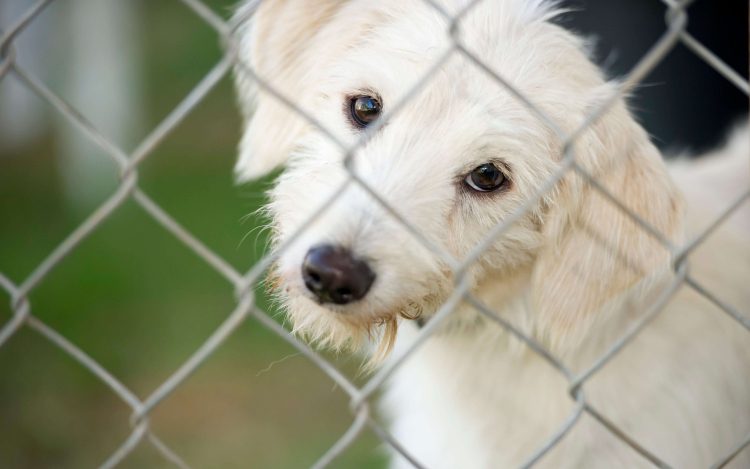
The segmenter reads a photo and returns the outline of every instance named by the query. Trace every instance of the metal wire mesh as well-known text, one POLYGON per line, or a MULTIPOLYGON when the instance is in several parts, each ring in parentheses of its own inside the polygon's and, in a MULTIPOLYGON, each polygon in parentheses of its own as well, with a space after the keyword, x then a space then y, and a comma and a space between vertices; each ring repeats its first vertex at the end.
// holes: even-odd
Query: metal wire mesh
MULTIPOLYGON (((102 381, 132 409, 132 434, 98 467, 106 469, 115 467, 145 439, 168 461, 181 469, 191 467, 151 431, 149 414, 214 352, 249 315, 280 336, 312 361, 350 396, 354 421, 348 430, 311 468, 325 468, 354 441, 365 427, 369 427, 385 443, 418 468, 424 467, 371 418, 368 399, 438 327, 457 305, 464 300, 525 343, 554 367, 568 380, 571 399, 575 402, 574 410, 560 427, 519 467, 530 468, 572 428, 584 412, 603 424, 611 433, 658 467, 670 467, 629 437, 587 402, 582 385, 626 346, 666 305, 681 285, 685 284, 708 299, 750 331, 750 319, 697 283, 688 273, 687 258, 725 219, 750 198, 750 187, 694 239, 682 246, 675 246, 649 224, 631 212, 576 163, 574 145, 576 137, 603 114, 616 99, 633 88, 666 57, 679 41, 747 95, 750 91, 748 82, 686 31, 689 1, 663 0, 668 9, 665 32, 627 75, 614 94, 595 110, 572 133, 566 133, 559 125, 475 56, 461 41, 459 31, 462 18, 481 0, 473 0, 457 15, 451 16, 430 0, 423 0, 449 20, 451 45, 429 71, 388 114, 367 129, 353 148, 337 142, 345 152, 348 178, 326 203, 286 243, 264 258, 245 274, 239 272, 186 230, 138 187, 138 167, 226 74, 236 65, 271 95, 306 119, 335 142, 333 135, 308 114, 256 75, 251 67, 239 60, 236 25, 226 21, 199 0, 180 0, 216 31, 223 46, 224 56, 168 116, 129 154, 104 137, 87 119, 16 62, 13 41, 53 0, 40 0, 10 27, 0 38, 0 81, 12 73, 25 86, 51 105, 83 134, 105 151, 120 168, 120 181, 118 189, 60 244, 22 283, 17 285, 0 272, 0 287, 10 293, 13 316, 0 330, 0 347, 21 328, 27 325, 63 350, 102 381), (352 171, 350 164, 355 149, 369 139, 425 85, 448 58, 455 54, 463 54, 519 100, 563 142, 563 164, 544 185, 463 259, 457 260, 433 244, 352 171), (635 324, 584 371, 575 375, 542 346, 497 315, 470 292, 464 270, 534 204, 547 194, 568 171, 574 171, 651 234, 672 253, 676 276, 668 287, 635 324), (291 334, 257 307, 252 286, 280 254, 352 184, 358 185, 373 196, 386 210, 453 269, 457 280, 455 291, 423 328, 414 342, 375 373, 360 389, 333 365, 291 334), (236 290, 237 307, 188 360, 145 399, 141 400, 114 376, 74 344, 31 314, 29 295, 56 266, 108 218, 114 215, 129 197, 166 229, 224 277, 236 290)), ((750 444, 750 433, 740 437, 733 448, 713 464, 712 469, 722 468, 750 444)))

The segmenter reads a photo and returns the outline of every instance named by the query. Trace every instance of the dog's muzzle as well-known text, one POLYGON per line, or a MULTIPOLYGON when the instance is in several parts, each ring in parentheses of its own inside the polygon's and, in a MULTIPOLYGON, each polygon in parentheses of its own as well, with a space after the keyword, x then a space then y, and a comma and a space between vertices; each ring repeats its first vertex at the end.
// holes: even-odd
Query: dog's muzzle
POLYGON ((365 261, 353 257, 349 251, 339 246, 327 245, 320 245, 310 249, 306 255, 302 267, 302 277, 307 288, 323 303, 347 304, 362 299, 368 292, 376 276, 365 261))

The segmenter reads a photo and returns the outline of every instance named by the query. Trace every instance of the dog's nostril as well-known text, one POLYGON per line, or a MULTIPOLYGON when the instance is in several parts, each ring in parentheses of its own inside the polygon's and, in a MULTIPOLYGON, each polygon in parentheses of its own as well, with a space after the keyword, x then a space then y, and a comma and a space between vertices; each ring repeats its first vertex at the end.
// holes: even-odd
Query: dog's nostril
POLYGON ((302 274, 306 287, 322 301, 328 303, 345 304, 362 299, 369 290, 375 278, 374 274, 365 261, 353 257, 349 251, 338 246, 326 245, 312 247, 306 256, 302 268, 302 274))

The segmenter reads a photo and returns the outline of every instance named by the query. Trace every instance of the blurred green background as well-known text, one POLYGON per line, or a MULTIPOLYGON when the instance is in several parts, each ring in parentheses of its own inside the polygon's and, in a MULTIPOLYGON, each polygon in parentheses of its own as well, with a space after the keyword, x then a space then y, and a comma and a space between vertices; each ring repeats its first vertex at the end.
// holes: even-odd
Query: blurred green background
MULTIPOLYGON (((132 202, 128 200, 41 283, 30 295, 33 314, 73 342, 144 399, 174 372, 229 315, 235 304, 231 285, 132 202)), ((152 429, 194 468, 307 468, 344 433, 352 421, 347 396, 319 370, 279 338, 250 317, 219 350, 152 413, 152 429)), ((0 351, 0 469, 96 468, 128 437, 130 409, 89 371, 30 328, 24 326, 0 351)), ((4 118, 10 126, 21 114, 9 111, 7 94, 25 93, 24 99, 41 110, 33 138, 9 144, 14 134, 0 132, 0 271, 18 284, 117 187, 116 166, 95 146, 82 140, 78 147, 64 144, 76 131, 51 107, 11 81, 17 81, 11 74, 0 81, 0 92, 6 93, 4 118), (64 153, 81 146, 97 160, 83 166, 101 168, 74 184, 90 184, 99 188, 97 195, 84 199, 71 193, 70 166, 64 153)), ((252 213, 263 204, 270 179, 241 187, 233 184, 232 171, 241 126, 230 78, 226 77, 140 167, 140 187, 186 228, 241 271, 249 269, 264 253, 268 233, 254 229, 268 221, 252 213)), ((137 26, 135 56, 137 92, 127 98, 139 102, 135 130, 118 142, 130 152, 180 101, 222 56, 216 34, 180 2, 171 0, 133 1, 128 14, 137 26)), ((43 82, 86 114, 86 92, 69 93, 71 72, 87 78, 79 62, 64 57, 97 57, 97 25, 71 22, 72 6, 61 0, 43 12, 37 21, 49 27, 40 33, 30 28, 19 37, 18 63, 25 65, 21 41, 32 42, 40 34, 48 51, 43 82)), ((380 440, 366 431, 332 468, 382 468, 386 461, 380 440)), ((172 467, 145 441, 122 463, 121 468, 172 467)), ((6 28, 31 1, 7 0, 2 23, 6 28)), ((360 360, 331 357, 350 376, 356 375, 360 360)), ((6 292, 0 292, 0 323, 12 317, 6 292)), ((229 18, 231 1, 205 2, 222 15, 229 18)), ((261 287, 258 304, 281 322, 280 315, 268 304, 261 287)), ((103 115, 117 124, 121 109, 113 106, 103 115)))

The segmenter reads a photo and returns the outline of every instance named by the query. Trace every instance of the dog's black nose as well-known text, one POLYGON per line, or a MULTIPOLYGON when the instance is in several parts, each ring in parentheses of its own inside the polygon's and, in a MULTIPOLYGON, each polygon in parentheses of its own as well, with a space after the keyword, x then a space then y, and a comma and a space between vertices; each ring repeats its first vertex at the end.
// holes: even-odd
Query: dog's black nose
POLYGON ((375 275, 365 261, 354 258, 348 251, 340 247, 329 245, 321 245, 310 249, 305 257, 302 268, 302 274, 306 287, 324 303, 345 304, 359 300, 365 296, 375 279, 375 275))

